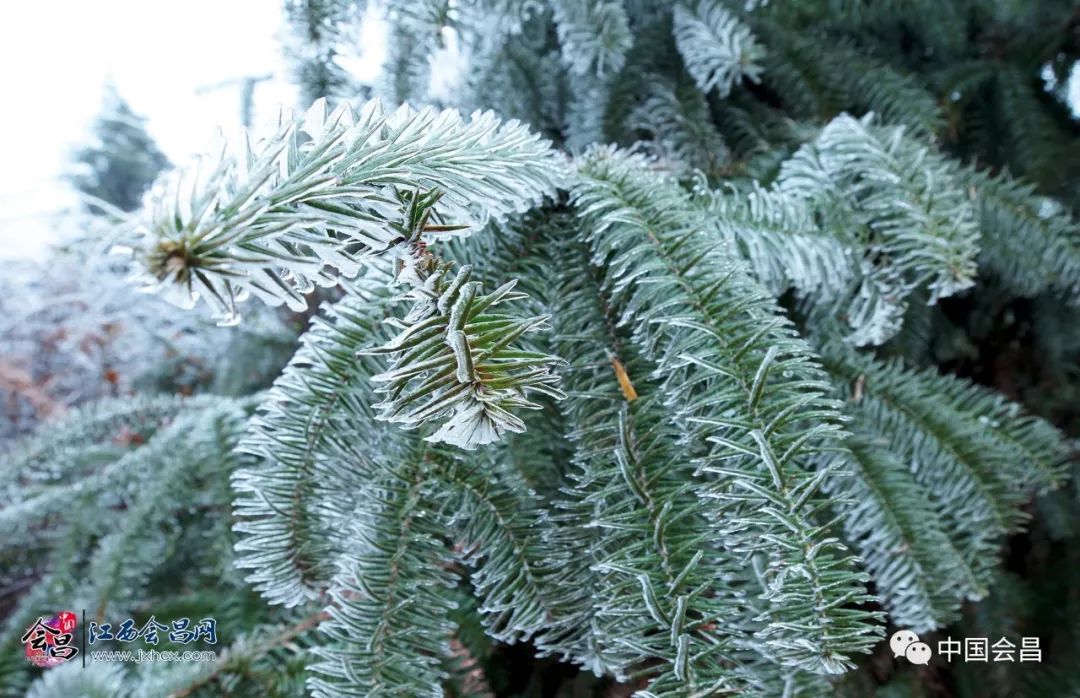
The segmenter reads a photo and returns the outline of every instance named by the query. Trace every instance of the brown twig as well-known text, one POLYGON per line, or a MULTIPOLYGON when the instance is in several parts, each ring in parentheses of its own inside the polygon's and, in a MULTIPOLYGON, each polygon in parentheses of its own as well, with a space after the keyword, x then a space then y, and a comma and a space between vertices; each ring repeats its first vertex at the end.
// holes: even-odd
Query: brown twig
POLYGON ((61 403, 55 400, 35 382, 29 373, 8 362, 0 360, 0 386, 24 397, 29 401, 38 416, 42 418, 65 412, 65 408, 61 403))

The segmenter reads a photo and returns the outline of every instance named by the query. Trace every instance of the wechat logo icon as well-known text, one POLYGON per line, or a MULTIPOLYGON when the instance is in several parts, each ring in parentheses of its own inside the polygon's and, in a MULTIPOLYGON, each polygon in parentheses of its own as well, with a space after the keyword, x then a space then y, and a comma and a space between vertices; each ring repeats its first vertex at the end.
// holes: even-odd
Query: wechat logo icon
POLYGON ((917 634, 909 630, 899 630, 890 637, 890 647, 894 653, 894 658, 904 657, 913 664, 920 665, 927 665, 932 655, 932 651, 929 645, 920 641, 917 634))

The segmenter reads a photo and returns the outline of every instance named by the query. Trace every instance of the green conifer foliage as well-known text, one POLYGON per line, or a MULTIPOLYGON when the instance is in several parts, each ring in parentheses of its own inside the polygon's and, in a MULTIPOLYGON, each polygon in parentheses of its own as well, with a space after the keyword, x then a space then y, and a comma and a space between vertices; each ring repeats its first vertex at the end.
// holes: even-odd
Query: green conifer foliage
POLYGON ((97 142, 80 149, 74 155, 75 169, 68 178, 72 185, 82 193, 91 197, 88 209, 94 213, 104 213, 103 209, 92 202, 96 199, 124 211, 133 211, 141 205, 143 194, 163 170, 171 166, 169 161, 145 130, 144 119, 136 115, 114 87, 110 86, 106 90, 103 111, 94 124, 93 133, 97 142))
MULTIPOLYGON (((160 579, 174 569, 201 608, 237 619, 226 658, 213 667, 129 668, 140 695, 243 695, 250 676, 284 696, 538 696, 509 674, 560 663, 581 668, 576 686, 644 698, 859 695, 1045 695, 1046 686, 1080 691, 1080 611, 1069 592, 1080 533, 1069 431, 1078 425, 1073 400, 1038 401, 1050 377, 1076 396, 1076 291, 1080 289, 1075 184, 1080 124, 1045 80, 1080 58, 1080 17, 1068 3, 791 1, 475 0, 382 5, 392 45, 376 100, 284 114, 277 133, 237 142, 162 181, 131 223, 146 281, 193 313, 200 300, 226 324, 238 323, 245 302, 314 312, 293 358, 269 390, 244 398, 150 399, 89 409, 44 430, 3 462, 4 584, 35 580, 9 603, 12 632, 46 599, 85 599, 91 608, 144 612, 174 601, 160 579), (938 658, 924 674, 893 658, 884 639, 899 627, 925 636, 1041 635, 1045 665, 1015 664, 980 674, 938 658), (444 105, 423 108, 435 54, 451 35, 472 66, 444 105), (335 298, 309 310, 316 286, 336 288, 335 298), (58 510, 56 497, 77 497, 83 506, 58 510), (513 644, 530 669, 504 660, 513 644)), ((308 2, 288 10, 320 27, 307 59, 326 68, 306 87, 341 99, 334 44, 364 12, 362 2, 308 2)), ((33 683, 31 696, 64 689, 76 674, 65 668, 33 683)), ((121 675, 98 667, 87 690, 109 693, 121 675)))

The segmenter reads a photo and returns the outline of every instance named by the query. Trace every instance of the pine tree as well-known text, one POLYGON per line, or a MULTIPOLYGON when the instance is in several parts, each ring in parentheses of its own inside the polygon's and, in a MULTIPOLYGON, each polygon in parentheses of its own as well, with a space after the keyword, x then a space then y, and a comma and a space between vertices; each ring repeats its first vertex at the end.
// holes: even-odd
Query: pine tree
MULTIPOLYGON (((1079 548, 1074 450, 1080 227, 1073 213, 1080 125, 1045 76, 1059 84, 1080 55, 1080 17, 1068 2, 667 2, 478 0, 385 4, 392 44, 378 101, 330 106, 322 98, 263 138, 244 139, 160 181, 130 225, 145 283, 191 313, 209 312, 229 326, 257 302, 304 311, 315 288, 340 290, 318 309, 294 356, 269 390, 246 397, 147 398, 89 408, 43 430, 3 462, 4 585, 14 587, 3 638, 12 638, 41 604, 80 601, 103 617, 111 608, 142 617, 183 603, 228 618, 227 659, 208 666, 52 668, 29 691, 55 696, 82 680, 107 695, 513 696, 505 647, 593 675, 583 690, 633 696, 1048 695, 1080 690, 1074 560, 1079 548), (1045 664, 950 664, 936 656, 931 674, 893 659, 885 638, 902 628, 925 638, 1040 636, 1045 664), (424 108, 432 54, 450 32, 471 57, 451 104, 424 108)), ((336 30, 363 14, 358 2, 305 3, 306 16, 336 30)), ((334 31, 321 31, 310 59, 332 64, 334 31)), ((12 667, 10 684, 21 692, 27 673, 12 667)), ((308 89, 343 98, 318 77, 308 89)))
POLYGON ((111 83, 106 87, 102 112, 97 118, 92 129, 96 142, 78 149, 73 158, 76 168, 67 178, 77 190, 91 198, 88 209, 92 213, 104 213, 103 209, 92 202, 95 198, 124 211, 133 211, 141 206, 142 196, 160 173, 170 167, 170 162, 145 130, 145 119, 136 115, 111 83))

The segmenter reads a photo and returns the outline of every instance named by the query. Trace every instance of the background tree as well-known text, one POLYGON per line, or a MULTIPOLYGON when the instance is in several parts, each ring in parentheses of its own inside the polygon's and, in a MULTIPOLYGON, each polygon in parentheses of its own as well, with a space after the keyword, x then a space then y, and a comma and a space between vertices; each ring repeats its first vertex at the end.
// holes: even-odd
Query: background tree
MULTIPOLYGON (((106 86, 103 109, 95 121, 92 130, 95 142, 77 150, 74 155, 75 170, 68 178, 72 185, 80 192, 108 203, 123 211, 133 211, 141 206, 142 196, 159 174, 170 167, 170 162, 145 129, 145 118, 137 116, 111 83, 106 86)), ((103 213, 101 208, 89 202, 88 209, 94 213, 103 213)))

